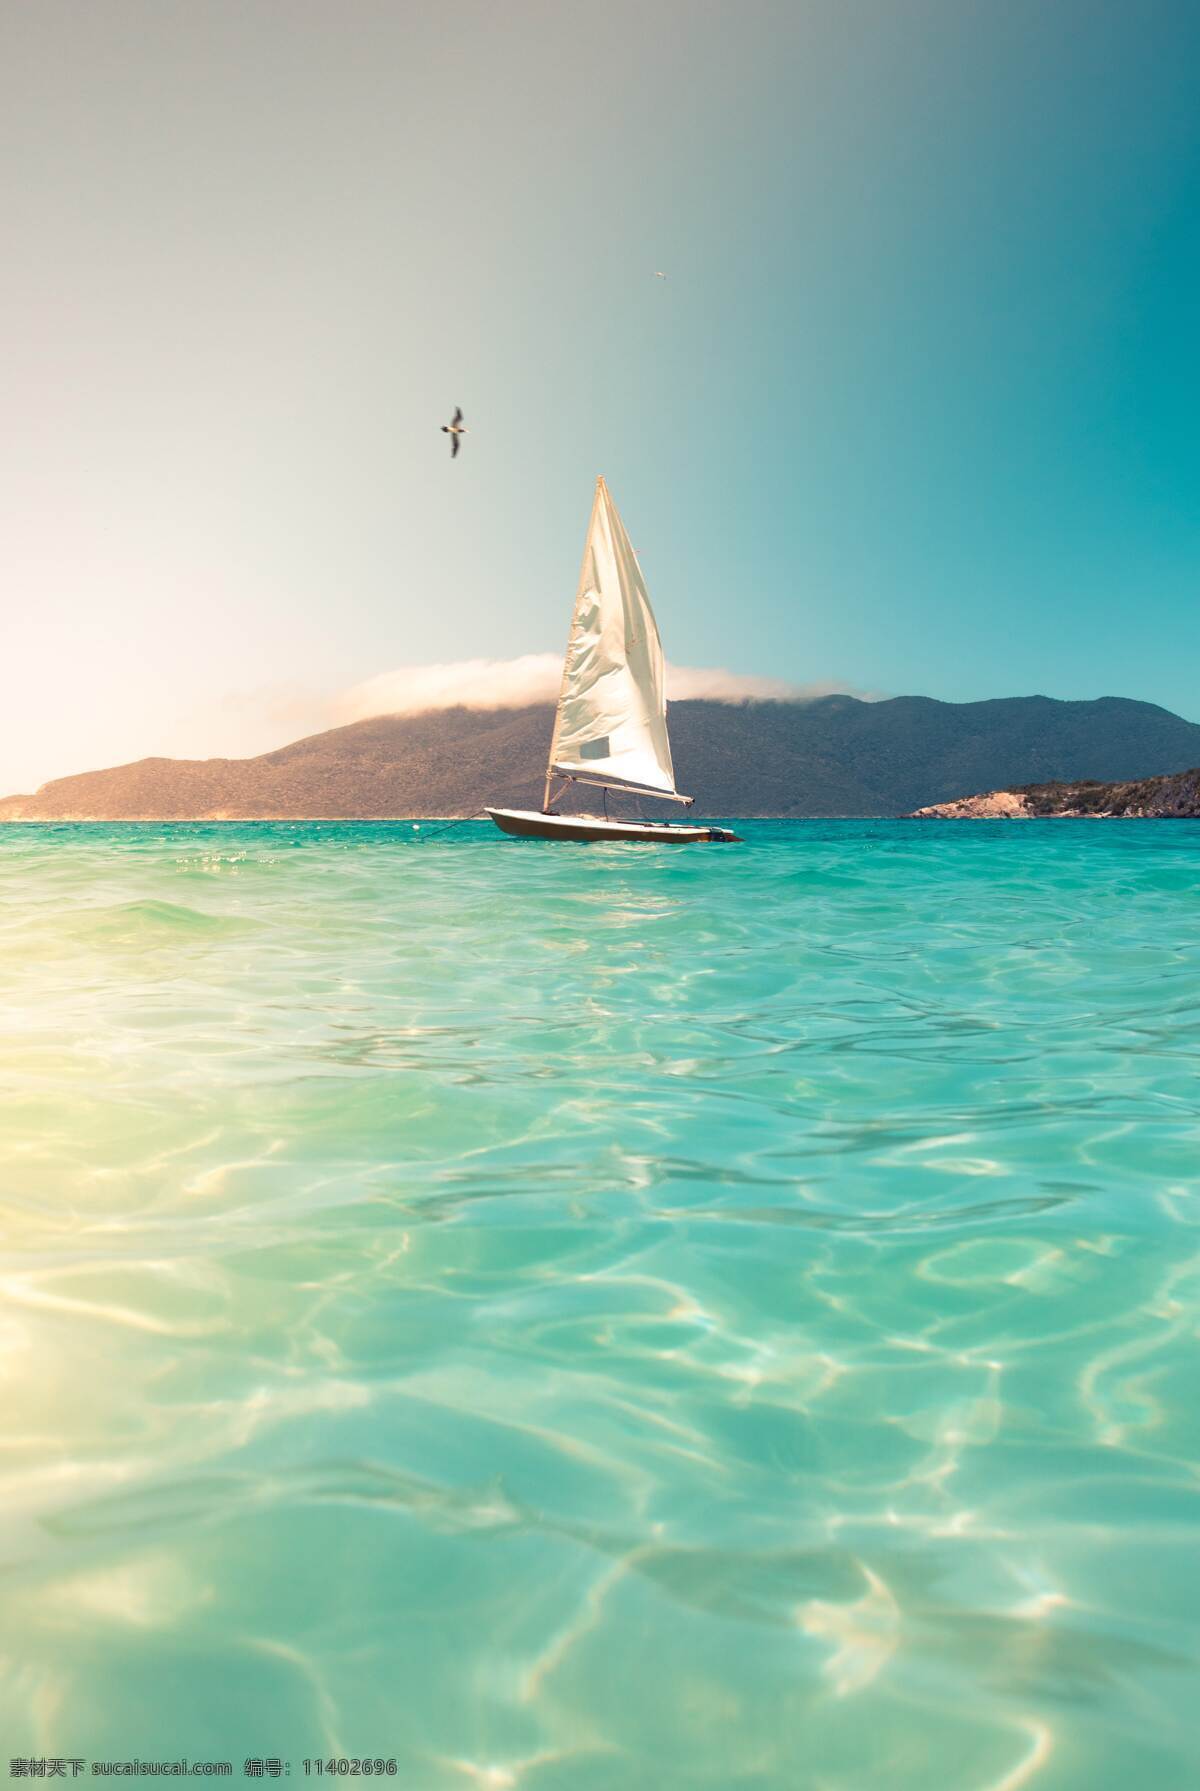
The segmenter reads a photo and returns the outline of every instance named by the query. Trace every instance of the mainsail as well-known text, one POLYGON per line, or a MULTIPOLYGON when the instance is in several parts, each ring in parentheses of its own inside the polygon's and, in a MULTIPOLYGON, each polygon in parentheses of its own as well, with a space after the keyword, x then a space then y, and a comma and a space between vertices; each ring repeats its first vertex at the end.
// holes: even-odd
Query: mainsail
POLYGON ((663 653, 657 628, 636 556, 602 477, 597 482, 565 662, 549 763, 549 777, 559 773, 575 780, 631 790, 686 802, 676 791, 667 727, 663 653))

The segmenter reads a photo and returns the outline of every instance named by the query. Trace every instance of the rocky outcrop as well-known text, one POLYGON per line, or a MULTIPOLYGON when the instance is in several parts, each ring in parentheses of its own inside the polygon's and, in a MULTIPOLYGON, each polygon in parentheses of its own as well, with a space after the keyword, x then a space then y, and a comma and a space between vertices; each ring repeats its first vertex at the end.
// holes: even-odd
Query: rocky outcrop
POLYGON ((1106 783, 1088 780, 1073 782, 1058 781, 1006 790, 998 790, 919 808, 910 818, 993 819, 1073 817, 1110 818, 1200 818, 1200 768, 1134 781, 1106 783))
POLYGON ((1027 796, 1022 792, 1001 790, 966 797, 945 803, 931 805, 915 810, 910 818, 1003 819, 1027 818, 1030 813, 1027 796))

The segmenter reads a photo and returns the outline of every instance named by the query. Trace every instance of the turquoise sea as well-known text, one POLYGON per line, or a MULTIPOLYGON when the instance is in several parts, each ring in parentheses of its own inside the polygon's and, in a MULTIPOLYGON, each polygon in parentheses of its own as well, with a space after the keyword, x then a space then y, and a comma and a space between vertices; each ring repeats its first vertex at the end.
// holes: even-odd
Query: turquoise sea
POLYGON ((396 1760, 395 1784, 421 1791, 1018 1791, 1113 1791, 1200 1783, 1200 824, 746 822, 744 847, 550 846, 506 840, 482 824, 15 825, 0 829, 0 1219, 0 1743, 4 1756, 123 1761, 276 1759, 302 1780, 305 1760, 396 1760))

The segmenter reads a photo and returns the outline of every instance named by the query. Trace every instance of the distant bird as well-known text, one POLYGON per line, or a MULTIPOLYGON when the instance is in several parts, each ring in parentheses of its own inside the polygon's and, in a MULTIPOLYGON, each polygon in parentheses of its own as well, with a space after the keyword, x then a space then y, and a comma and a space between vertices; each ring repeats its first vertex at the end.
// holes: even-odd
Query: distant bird
POLYGON ((667 274, 662 271, 656 271, 654 277, 665 280, 667 278, 667 274))
POLYGON ((451 458, 456 457, 459 451, 461 436, 468 432, 462 425, 463 413, 460 406, 456 408, 451 424, 442 426, 442 432, 450 434, 451 438, 451 458))

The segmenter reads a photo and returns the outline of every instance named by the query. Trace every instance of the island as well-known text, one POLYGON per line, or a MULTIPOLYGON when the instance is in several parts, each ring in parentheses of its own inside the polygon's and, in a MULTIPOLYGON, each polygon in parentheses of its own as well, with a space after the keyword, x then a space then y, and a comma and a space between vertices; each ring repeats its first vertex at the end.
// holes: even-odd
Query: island
MULTIPOLYGON (((950 806, 963 791, 1003 792, 1013 806, 1000 812, 1026 813, 1020 796, 1050 790, 1144 790, 1179 780, 1158 776, 1173 767, 1200 764, 1200 726, 1149 703, 1116 697, 1066 702, 1038 695, 953 704, 915 695, 868 701, 836 694, 805 699, 681 700, 670 706, 672 750, 678 783, 706 817, 898 817, 927 804, 950 806), (1047 782, 1086 779, 1147 780, 1120 785, 1047 782)), ((207 821, 471 817, 486 805, 529 809, 541 804, 554 709, 544 703, 491 709, 452 707, 362 719, 245 759, 184 760, 159 756, 54 778, 32 793, 0 797, 0 822, 207 821)), ((1194 771, 1184 811, 1196 812, 1194 771)))
POLYGON ((1117 818, 1200 818, 1200 767, 1184 771, 1127 782, 1057 781, 994 790, 912 810, 908 819, 1029 819, 1058 817, 1117 818))

